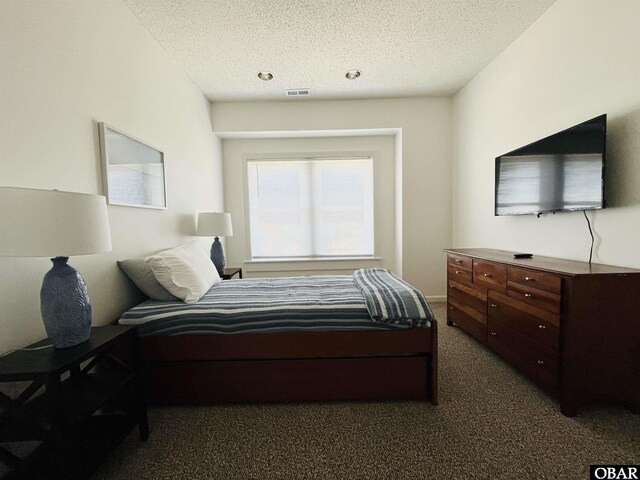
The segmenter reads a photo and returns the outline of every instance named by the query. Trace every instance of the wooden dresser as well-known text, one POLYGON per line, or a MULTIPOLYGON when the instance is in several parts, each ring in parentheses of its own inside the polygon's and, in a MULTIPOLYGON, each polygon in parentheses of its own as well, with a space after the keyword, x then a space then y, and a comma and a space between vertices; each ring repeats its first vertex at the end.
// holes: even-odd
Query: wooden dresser
POLYGON ((447 249, 447 279, 448 325, 455 324, 489 347, 542 387, 559 398, 562 414, 575 417, 579 406, 593 400, 614 400, 623 402, 635 410, 640 410, 640 270, 578 262, 534 255, 531 259, 515 259, 512 252, 488 249, 447 249))

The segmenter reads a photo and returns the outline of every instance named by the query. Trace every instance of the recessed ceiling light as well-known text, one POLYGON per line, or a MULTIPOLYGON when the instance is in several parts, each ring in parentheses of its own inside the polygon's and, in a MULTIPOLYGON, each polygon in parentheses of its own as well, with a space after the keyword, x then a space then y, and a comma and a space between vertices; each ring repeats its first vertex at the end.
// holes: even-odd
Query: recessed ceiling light
POLYGON ((346 73, 346 78, 352 80, 356 79, 361 76, 361 71, 357 70, 351 70, 346 73))
POLYGON ((269 72, 264 71, 260 71, 257 76, 262 80, 267 81, 273 79, 273 75, 269 72))

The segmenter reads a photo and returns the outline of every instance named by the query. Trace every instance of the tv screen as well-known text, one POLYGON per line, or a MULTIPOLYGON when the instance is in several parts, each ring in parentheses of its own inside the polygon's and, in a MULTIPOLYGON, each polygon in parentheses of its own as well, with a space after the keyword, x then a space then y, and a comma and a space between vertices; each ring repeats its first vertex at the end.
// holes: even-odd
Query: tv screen
POLYGON ((604 208, 604 178, 606 127, 606 115, 602 115, 496 158, 495 163, 495 215, 514 215, 604 208))

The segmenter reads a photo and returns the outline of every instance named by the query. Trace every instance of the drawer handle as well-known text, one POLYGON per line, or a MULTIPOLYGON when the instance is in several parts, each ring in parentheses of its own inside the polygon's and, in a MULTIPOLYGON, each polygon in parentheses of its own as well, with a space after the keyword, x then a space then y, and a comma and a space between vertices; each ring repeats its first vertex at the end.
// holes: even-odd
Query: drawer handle
POLYGON ((498 306, 497 304, 492 304, 494 303, 490 304, 490 307, 495 308, 499 307, 498 306))
POLYGON ((449 310, 454 310, 455 307, 451 306, 449 306, 449 310))
POLYGON ((534 278, 526 276, 524 278, 525 281, 535 281, 534 278))
POLYGON ((538 325, 538 328, 542 330, 545 330, 546 328, 546 326, 542 324, 538 325))
POLYGON ((463 272, 459 270, 457 270, 456 269, 455 274, 462 274, 463 272))
POLYGON ((463 261, 459 259, 456 259, 455 262, 458 263, 462 263, 463 261))
POLYGON ((528 298, 531 298, 532 296, 532 294, 530 293, 524 293, 524 296, 528 298))
POLYGON ((497 333, 492 331, 491 333, 490 331, 491 336, 497 336, 497 333))
POLYGON ((544 365, 545 362, 543 360, 539 360, 538 359, 537 364, 540 366, 544 365))
POLYGON ((483 276, 486 277, 491 277, 491 274, 487 273, 484 273, 483 276))

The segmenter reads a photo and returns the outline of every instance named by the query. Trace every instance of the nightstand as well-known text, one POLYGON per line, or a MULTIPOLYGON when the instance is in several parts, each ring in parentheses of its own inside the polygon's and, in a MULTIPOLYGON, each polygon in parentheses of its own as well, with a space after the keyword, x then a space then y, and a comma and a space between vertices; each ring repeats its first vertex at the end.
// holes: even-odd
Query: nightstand
POLYGON ((148 439, 147 411, 140 384, 140 368, 137 327, 113 325, 92 328, 90 340, 72 347, 61 349, 49 348, 50 340, 46 339, 0 358, 0 382, 20 382, 26 386, 17 397, 0 393, 0 460, 10 470, 4 478, 22 478, 75 479, 88 478, 103 456, 112 449, 137 425, 141 441, 148 439), (25 450, 25 444, 35 444, 35 449, 25 450))
POLYGON ((224 271, 223 275, 220 277, 224 280, 227 280, 232 278, 233 277, 238 273, 239 279, 243 279, 242 272, 242 268, 231 267, 229 268, 225 268, 224 271))

